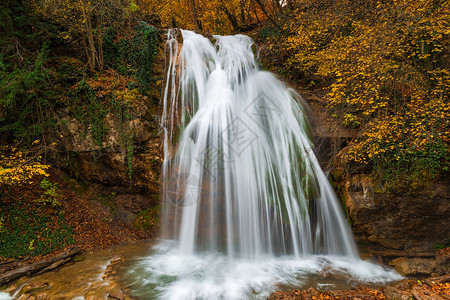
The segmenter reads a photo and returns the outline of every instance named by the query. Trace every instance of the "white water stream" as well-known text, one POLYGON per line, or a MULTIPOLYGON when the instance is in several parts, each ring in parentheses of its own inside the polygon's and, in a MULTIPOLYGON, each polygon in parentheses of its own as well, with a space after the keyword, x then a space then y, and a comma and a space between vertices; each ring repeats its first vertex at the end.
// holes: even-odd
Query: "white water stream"
POLYGON ((374 264, 360 260, 350 229, 333 191, 314 154, 302 108, 297 101, 299 96, 286 87, 272 74, 261 70, 252 50, 252 40, 246 36, 214 36, 214 43, 202 36, 189 31, 182 31, 183 44, 179 47, 176 35, 170 32, 167 43, 170 54, 164 100, 164 110, 161 121, 164 130, 163 197, 163 240, 150 256, 142 258, 132 267, 129 275, 133 292, 144 299, 258 299, 268 297, 272 291, 284 287, 301 287, 312 283, 337 285, 321 280, 332 275, 342 281, 355 280, 367 283, 379 283, 400 279, 399 275, 374 264))

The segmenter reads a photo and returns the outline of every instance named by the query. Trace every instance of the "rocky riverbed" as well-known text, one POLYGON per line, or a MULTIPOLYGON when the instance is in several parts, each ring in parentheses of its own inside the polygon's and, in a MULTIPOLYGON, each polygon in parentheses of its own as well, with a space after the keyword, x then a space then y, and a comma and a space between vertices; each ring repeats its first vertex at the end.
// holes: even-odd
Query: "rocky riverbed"
MULTIPOLYGON (((52 271, 34 276, 24 276, 5 287, 0 294, 0 299, 10 299, 10 295, 15 299, 124 299, 140 299, 135 297, 129 287, 130 283, 127 279, 128 266, 141 257, 148 255, 155 241, 149 240, 142 240, 131 243, 113 246, 108 249, 95 251, 86 251, 72 260, 52 271)), ((387 286, 374 286, 362 285, 357 282, 343 282, 339 284, 326 285, 315 283, 328 281, 336 283, 339 279, 333 278, 332 271, 319 278, 314 278, 303 290, 283 291, 273 293, 268 299, 272 300, 287 299, 413 299, 421 300, 442 299, 450 299, 450 275, 438 276, 422 276, 410 277, 387 286), (337 290, 345 286, 350 287, 345 290, 337 290)), ((448 257, 448 250, 440 252, 438 257, 448 257)))

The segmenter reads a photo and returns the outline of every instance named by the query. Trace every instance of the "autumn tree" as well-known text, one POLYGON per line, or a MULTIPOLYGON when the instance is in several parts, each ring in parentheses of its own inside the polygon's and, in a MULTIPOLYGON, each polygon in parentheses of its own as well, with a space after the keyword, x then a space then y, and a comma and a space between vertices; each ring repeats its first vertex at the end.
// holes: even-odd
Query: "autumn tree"
POLYGON ((450 30, 448 1, 412 0, 367 1, 306 0, 298 2, 284 20, 283 33, 275 28, 265 28, 264 32, 273 55, 284 64, 283 68, 288 72, 293 80, 301 80, 301 84, 316 89, 321 89, 331 116, 353 131, 355 137, 344 151, 339 156, 344 163, 373 167, 374 172, 388 182, 413 188, 421 182, 435 178, 441 174, 449 173, 450 165, 449 155, 450 127, 448 117, 450 110, 449 100, 450 82, 450 30), (277 32, 276 36, 270 33, 277 32))
POLYGON ((140 0, 139 5, 142 10, 159 15, 164 26, 168 27, 177 26, 186 29, 203 31, 215 34, 228 34, 232 32, 238 32, 245 28, 252 22, 261 22, 268 19, 278 26, 276 22, 275 14, 281 12, 281 6, 277 1, 269 0, 213 0, 209 1, 199 0, 167 0, 163 1, 155 0, 140 0))
POLYGON ((202 26, 198 18, 198 16, 196 7, 195 0, 190 0, 191 8, 192 13, 194 22, 197 30, 203 30, 202 26))

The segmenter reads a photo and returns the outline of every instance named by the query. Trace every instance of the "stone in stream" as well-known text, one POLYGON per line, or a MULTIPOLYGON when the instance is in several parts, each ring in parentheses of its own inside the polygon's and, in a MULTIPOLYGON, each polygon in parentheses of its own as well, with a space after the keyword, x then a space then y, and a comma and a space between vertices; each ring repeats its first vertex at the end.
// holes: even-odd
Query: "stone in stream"
POLYGON ((390 265, 394 266, 396 271, 405 276, 420 275, 426 274, 430 274, 434 271, 436 264, 435 259, 431 258, 412 258, 400 257, 390 262, 390 265))

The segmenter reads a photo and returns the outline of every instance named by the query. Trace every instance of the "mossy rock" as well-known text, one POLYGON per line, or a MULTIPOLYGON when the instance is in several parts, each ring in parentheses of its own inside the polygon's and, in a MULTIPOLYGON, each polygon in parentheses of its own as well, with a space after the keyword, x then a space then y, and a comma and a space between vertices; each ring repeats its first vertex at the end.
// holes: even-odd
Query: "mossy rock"
POLYGON ((81 255, 77 255, 73 258, 73 262, 79 262, 84 260, 85 258, 85 257, 81 255))
POLYGON ((159 212, 160 208, 159 205, 147 209, 139 212, 134 221, 133 225, 135 229, 140 230, 148 230, 152 228, 158 224, 159 220, 159 212))
POLYGON ((58 74, 63 81, 68 84, 72 85, 81 80, 86 74, 86 66, 81 61, 74 58, 67 57, 59 58, 57 70, 58 74))
POLYGON ((31 294, 36 292, 39 291, 45 290, 51 288, 51 283, 47 282, 42 282, 38 283, 33 283, 27 284, 21 289, 20 294, 31 294))

